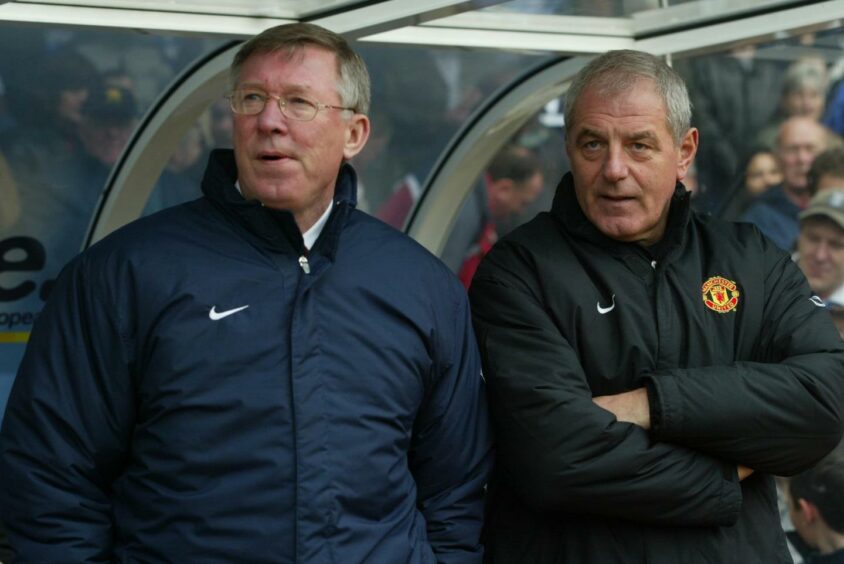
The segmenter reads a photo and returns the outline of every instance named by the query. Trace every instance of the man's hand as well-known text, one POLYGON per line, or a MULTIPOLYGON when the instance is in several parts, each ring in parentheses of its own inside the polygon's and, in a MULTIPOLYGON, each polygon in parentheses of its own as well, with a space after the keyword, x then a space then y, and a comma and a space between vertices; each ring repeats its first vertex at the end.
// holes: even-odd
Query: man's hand
POLYGON ((738 474, 739 481, 742 481, 754 473, 753 469, 740 465, 737 466, 738 474))
POLYGON ((650 410, 647 392, 646 388, 642 387, 631 391, 613 395, 593 397, 593 402, 600 407, 614 414, 618 421, 633 423, 647 430, 650 428, 650 410))

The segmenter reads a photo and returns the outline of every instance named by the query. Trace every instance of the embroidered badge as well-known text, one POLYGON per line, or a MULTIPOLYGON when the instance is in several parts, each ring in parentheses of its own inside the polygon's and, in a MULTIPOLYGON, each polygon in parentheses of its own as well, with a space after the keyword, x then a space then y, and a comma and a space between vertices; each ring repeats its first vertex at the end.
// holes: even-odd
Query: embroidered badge
POLYGON ((719 313, 726 313, 735 309, 739 300, 740 292, 738 291, 736 283, 721 276, 715 276, 710 278, 701 286, 702 298, 705 305, 710 309, 719 313))

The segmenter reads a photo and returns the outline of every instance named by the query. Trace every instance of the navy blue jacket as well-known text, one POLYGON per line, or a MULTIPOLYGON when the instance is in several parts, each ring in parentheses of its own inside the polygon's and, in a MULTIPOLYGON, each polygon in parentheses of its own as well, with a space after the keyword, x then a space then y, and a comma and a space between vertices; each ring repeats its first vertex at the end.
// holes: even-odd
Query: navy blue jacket
POLYGON ((214 151, 202 185, 206 197, 132 223, 86 251, 65 269, 36 325, 10 398, 0 437, 0 505, 13 545, 23 562, 477 562, 483 557, 479 539, 491 444, 479 362, 464 290, 445 266, 409 238, 355 209, 355 174, 345 165, 336 186, 335 206, 319 239, 305 259, 301 237, 291 216, 242 199, 233 186, 237 175, 232 152, 214 151))
POLYGON ((799 234, 799 222, 798 215, 801 210, 786 194, 782 184, 768 190, 757 198, 748 208, 741 218, 741 221, 753 223, 780 248, 789 252, 793 251, 799 234))

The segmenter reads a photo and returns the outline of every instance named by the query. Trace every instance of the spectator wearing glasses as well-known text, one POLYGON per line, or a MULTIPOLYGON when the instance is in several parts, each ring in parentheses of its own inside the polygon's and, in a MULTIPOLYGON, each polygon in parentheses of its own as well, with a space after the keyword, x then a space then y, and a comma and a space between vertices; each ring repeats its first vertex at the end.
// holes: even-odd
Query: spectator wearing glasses
POLYGON ((364 64, 342 37, 309 23, 272 27, 242 45, 231 67, 234 150, 213 151, 202 183, 204 197, 133 222, 86 251, 65 269, 35 327, 10 398, 0 437, 0 505, 13 547, 22 561, 433 562, 481 562, 479 536, 491 445, 480 368, 465 294, 456 277, 438 260, 408 237, 355 209, 356 176, 346 161, 363 149, 369 135, 369 78, 364 64))

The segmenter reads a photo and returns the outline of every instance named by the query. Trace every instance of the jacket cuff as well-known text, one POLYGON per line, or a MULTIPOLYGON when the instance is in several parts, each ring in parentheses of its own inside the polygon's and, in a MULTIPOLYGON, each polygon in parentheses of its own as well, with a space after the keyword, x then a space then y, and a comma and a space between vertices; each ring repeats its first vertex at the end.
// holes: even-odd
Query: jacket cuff
POLYGON ((682 427, 681 395, 675 379, 669 376, 654 377, 650 375, 645 377, 644 381, 648 396, 651 421, 650 436, 655 439, 664 440, 682 435, 682 427))
POLYGON ((731 526, 737 523, 743 499, 741 484, 738 478, 737 466, 729 464, 727 464, 727 474, 723 481, 720 504, 721 510, 718 521, 721 526, 731 526))

